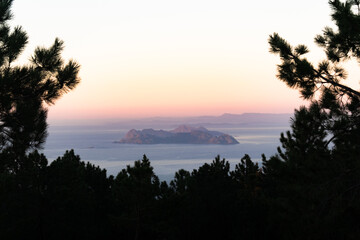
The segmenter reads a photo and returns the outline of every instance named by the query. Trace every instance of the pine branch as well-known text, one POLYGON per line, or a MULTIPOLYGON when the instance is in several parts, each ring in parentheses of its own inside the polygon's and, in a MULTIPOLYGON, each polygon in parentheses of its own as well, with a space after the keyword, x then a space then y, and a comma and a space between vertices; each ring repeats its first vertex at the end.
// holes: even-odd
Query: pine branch
POLYGON ((360 97, 360 92, 357 91, 349 87, 332 80, 321 75, 320 72, 315 69, 314 70, 316 74, 318 74, 319 77, 325 81, 325 82, 337 87, 341 88, 343 92, 348 93, 353 96, 354 95, 356 95, 359 99, 360 97))

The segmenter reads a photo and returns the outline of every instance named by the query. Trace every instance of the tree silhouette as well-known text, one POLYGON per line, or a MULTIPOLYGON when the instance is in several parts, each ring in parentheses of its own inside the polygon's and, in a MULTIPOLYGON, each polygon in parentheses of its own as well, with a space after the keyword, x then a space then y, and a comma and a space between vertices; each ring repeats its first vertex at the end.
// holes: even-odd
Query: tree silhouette
POLYGON ((352 57, 360 61, 360 22, 359 1, 348 0, 344 2, 333 0, 329 2, 333 12, 331 17, 337 26, 336 30, 326 27, 321 35, 316 36, 315 41, 326 53, 327 59, 319 63, 316 67, 303 56, 309 51, 306 46, 300 45, 293 47, 276 33, 269 37, 270 52, 280 55, 281 62, 278 66, 278 78, 283 81, 290 87, 299 90, 303 99, 310 99, 310 105, 296 110, 292 120, 291 131, 281 135, 282 148, 278 148, 278 154, 263 162, 265 177, 264 183, 272 203, 271 222, 275 226, 282 223, 287 230, 282 234, 287 238, 308 237, 321 239, 326 238, 341 238, 354 239, 360 236, 359 226, 350 221, 359 216, 360 210, 356 203, 360 197, 360 163, 359 159, 360 149, 360 92, 344 84, 348 73, 339 65, 352 57))
POLYGON ((26 153, 31 150, 40 148, 46 139, 47 133, 47 122, 46 124, 47 111, 46 104, 52 104, 65 93, 73 89, 79 82, 78 71, 79 73, 79 66, 75 61, 71 60, 65 64, 61 57, 61 53, 64 47, 63 41, 56 39, 50 48, 40 47, 36 48, 29 64, 22 66, 15 65, 15 61, 19 56, 25 47, 28 41, 28 37, 25 31, 19 25, 12 30, 8 23, 12 16, 11 10, 12 0, 2 0, 0 3, 0 117, 0 148, 1 154, 10 156, 12 161, 7 163, 6 167, 11 171, 17 172, 24 163, 22 162, 26 153))
POLYGON ((46 211, 46 196, 49 192, 47 175, 49 170, 48 162, 45 156, 36 151, 42 147, 47 135, 47 106, 52 104, 65 93, 73 89, 80 81, 78 75, 80 66, 72 60, 66 63, 60 56, 65 44, 57 38, 50 48, 37 47, 28 64, 21 66, 16 61, 26 46, 28 39, 26 32, 19 26, 13 28, 8 24, 12 17, 11 8, 13 0, 0 0, 0 213, 0 239, 23 239, 27 238, 44 239, 46 211))
POLYGON ((46 239, 77 239, 81 238, 92 239, 98 239, 106 236, 107 224, 106 216, 108 211, 110 192, 110 182, 106 175, 106 171, 89 163, 85 164, 84 162, 80 161, 80 157, 72 150, 66 152, 63 156, 58 158, 48 166, 45 185, 46 189, 44 196, 44 204, 45 211, 44 216, 43 231, 46 239))
POLYGON ((303 56, 309 51, 305 45, 299 45, 294 48, 276 33, 269 37, 270 52, 279 54, 282 63, 278 65, 278 78, 286 83, 289 87, 299 89, 302 97, 311 100, 309 108, 303 107, 296 111, 292 126, 293 132, 281 136, 281 141, 287 152, 286 155, 279 151, 280 156, 287 162, 290 153, 289 149, 295 150, 297 147, 297 153, 292 155, 299 155, 307 156, 312 155, 310 151, 319 153, 331 148, 333 154, 340 152, 350 157, 358 155, 360 150, 360 92, 340 83, 347 78, 346 72, 339 64, 353 57, 360 61, 360 27, 360 7, 359 2, 350 0, 343 3, 337 0, 333 0, 329 2, 333 10, 332 17, 337 27, 337 32, 327 26, 321 35, 316 36, 315 40, 325 51, 328 59, 321 62, 316 67, 303 56), (315 92, 321 93, 317 98, 315 92))
POLYGON ((153 169, 148 158, 144 154, 142 160, 135 161, 134 166, 128 165, 126 168, 119 172, 115 179, 112 187, 115 207, 113 215, 115 226, 121 226, 117 230, 124 238, 133 239, 147 239, 152 238, 155 231, 154 216, 157 216, 156 209, 157 211, 156 203, 160 195, 160 182, 158 177, 154 174, 153 169))

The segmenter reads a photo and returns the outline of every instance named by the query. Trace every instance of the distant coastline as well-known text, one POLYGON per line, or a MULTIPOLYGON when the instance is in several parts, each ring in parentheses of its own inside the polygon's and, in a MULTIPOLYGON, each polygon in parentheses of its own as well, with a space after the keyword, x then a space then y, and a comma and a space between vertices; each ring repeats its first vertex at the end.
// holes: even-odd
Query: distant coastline
POLYGON ((161 129, 171 129, 183 124, 194 126, 204 126, 208 128, 222 128, 245 127, 286 127, 290 125, 290 119, 294 115, 291 113, 252 113, 234 114, 227 113, 217 116, 204 116, 182 117, 158 117, 136 118, 113 118, 93 119, 61 120, 59 119, 55 121, 50 119, 50 126, 77 126, 81 127, 88 126, 107 126, 116 128, 129 129, 133 128, 138 129, 154 128, 161 129))

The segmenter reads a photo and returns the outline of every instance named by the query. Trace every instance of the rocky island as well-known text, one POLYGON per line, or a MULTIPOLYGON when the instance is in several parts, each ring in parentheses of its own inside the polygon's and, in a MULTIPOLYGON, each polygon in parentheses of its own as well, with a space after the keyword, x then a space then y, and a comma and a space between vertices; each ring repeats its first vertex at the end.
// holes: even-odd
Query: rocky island
POLYGON ((222 144, 226 145, 231 144, 238 144, 239 142, 233 137, 227 134, 216 131, 211 131, 203 127, 194 127, 182 125, 177 128, 171 131, 159 130, 150 129, 138 130, 133 129, 128 132, 124 138, 119 141, 115 143, 132 144, 222 144))

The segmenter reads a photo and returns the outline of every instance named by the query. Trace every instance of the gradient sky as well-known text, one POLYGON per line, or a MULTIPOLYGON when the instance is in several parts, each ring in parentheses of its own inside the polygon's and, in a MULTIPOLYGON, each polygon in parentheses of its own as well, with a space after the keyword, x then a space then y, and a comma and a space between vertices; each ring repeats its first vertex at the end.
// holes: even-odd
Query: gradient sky
MULTIPOLYGON (((15 0, 13 7, 14 19, 11 24, 23 26, 29 36, 29 44, 19 62, 27 62, 36 46, 51 46, 56 36, 65 41, 64 59, 76 59, 81 65, 81 84, 73 91, 65 95, 49 108, 49 120, 73 119, 120 118, 162 116, 219 115, 226 112, 231 113, 256 112, 271 113, 291 113, 295 108, 304 103, 296 90, 291 90, 276 78, 276 66, 279 62, 278 56, 270 54, 267 41, 270 33, 277 32, 293 45, 302 43, 307 45, 311 51, 308 55, 311 60, 317 61, 324 58, 322 52, 313 42, 315 35, 320 33, 325 26, 332 26, 329 7, 326 0, 306 0, 300 1, 270 0, 245 1, 213 0, 101 0, 64 0, 60 1, 38 0, 15 0)), ((357 63, 352 63, 351 69, 357 73, 357 63)), ((350 84, 358 85, 358 79, 350 79, 350 84)))

